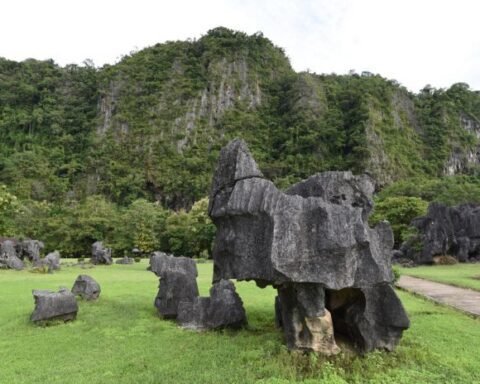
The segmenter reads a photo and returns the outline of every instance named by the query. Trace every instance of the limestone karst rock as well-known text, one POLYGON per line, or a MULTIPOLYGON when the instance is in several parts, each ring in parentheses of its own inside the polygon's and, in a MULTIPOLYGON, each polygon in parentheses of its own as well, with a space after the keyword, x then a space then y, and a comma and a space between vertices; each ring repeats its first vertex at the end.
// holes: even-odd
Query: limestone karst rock
POLYGON ((1 242, 0 247, 0 268, 20 270, 24 269, 24 263, 17 255, 15 244, 15 241, 6 239, 1 242))
POLYGON ((184 301, 180 302, 178 312, 177 323, 184 328, 199 330, 212 329, 231 328, 235 329, 243 327, 247 324, 246 316, 242 301, 237 293, 234 285, 231 281, 225 280, 221 280, 213 285, 210 290, 210 297, 196 297, 194 301, 184 301))
POLYGON ((104 247, 103 243, 104 242, 98 241, 92 244, 92 256, 91 260, 92 264, 105 264, 109 265, 113 263, 112 262, 111 249, 109 248, 104 247))
POLYGON ((78 311, 78 306, 74 295, 66 288, 61 288, 58 292, 54 292, 46 290, 34 290, 33 294, 35 302, 35 309, 31 316, 31 321, 36 322, 40 322, 54 320, 60 320, 67 321, 75 319, 78 311))
POLYGON ((97 300, 101 292, 101 288, 97 281, 90 276, 86 275, 79 275, 75 281, 71 291, 75 296, 81 296, 85 300, 97 300))
POLYGON ((368 217, 372 207, 373 180, 367 175, 355 176, 350 172, 326 172, 314 175, 283 192, 263 177, 243 140, 234 140, 222 149, 212 184, 209 213, 217 229, 213 252, 214 266, 214 283, 224 279, 253 280, 261 287, 271 285, 278 289, 277 313, 289 348, 311 350, 333 355, 339 351, 335 341, 335 332, 343 333, 362 353, 377 348, 393 349, 400 339, 404 329, 408 328, 409 321, 401 304, 390 285, 392 280, 391 263, 393 235, 388 223, 380 223, 374 228, 368 227, 368 217))
POLYGON ((47 254, 41 261, 42 264, 47 266, 50 271, 57 270, 61 269, 60 268, 60 255, 59 251, 55 251, 47 254))
POLYGON ((194 260, 184 257, 176 257, 168 255, 162 252, 154 252, 150 260, 150 268, 160 279, 159 290, 154 303, 160 315, 164 318, 176 318, 178 313, 178 308, 181 301, 186 301, 193 302, 199 294, 196 280, 197 274, 196 264, 194 260))
POLYGON ((27 239, 18 243, 19 252, 19 257, 23 259, 27 259, 34 264, 40 260, 40 253, 44 246, 44 242, 37 240, 27 239))
POLYGON ((455 257, 459 262, 476 261, 480 261, 480 205, 471 204, 467 204, 451 207, 438 203, 430 203, 426 216, 420 217, 413 220, 412 224, 417 230, 418 234, 402 244, 400 250, 402 254, 396 254, 396 260, 404 259, 412 261, 416 264, 431 264, 435 256, 449 255, 455 257))

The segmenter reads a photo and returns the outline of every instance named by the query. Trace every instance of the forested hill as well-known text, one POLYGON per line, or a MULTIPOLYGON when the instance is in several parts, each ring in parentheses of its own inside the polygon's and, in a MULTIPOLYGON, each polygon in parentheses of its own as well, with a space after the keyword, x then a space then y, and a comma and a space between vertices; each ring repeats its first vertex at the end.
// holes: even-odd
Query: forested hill
POLYGON ((59 67, 52 61, 27 60, 19 63, 0 58, 0 182, 19 198, 51 202, 80 201, 91 195, 102 195, 112 202, 125 206, 142 197, 175 209, 186 207, 207 194, 214 165, 220 148, 232 138, 241 137, 247 141, 266 176, 283 187, 316 172, 327 170, 349 170, 372 173, 381 187, 398 180, 414 177, 427 178, 458 174, 477 175, 480 165, 480 94, 461 82, 445 90, 426 87, 418 94, 412 94, 396 82, 370 73, 343 75, 322 75, 294 72, 284 52, 260 34, 249 35, 217 27, 198 40, 169 42, 151 47, 124 57, 118 64, 96 68, 92 65, 59 67))

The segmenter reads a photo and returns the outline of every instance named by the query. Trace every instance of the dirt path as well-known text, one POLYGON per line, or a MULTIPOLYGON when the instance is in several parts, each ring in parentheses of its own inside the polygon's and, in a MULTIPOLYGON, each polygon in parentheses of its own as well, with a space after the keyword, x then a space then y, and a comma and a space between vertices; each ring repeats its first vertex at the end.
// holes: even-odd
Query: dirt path
POLYGON ((400 288, 410 292, 424 296, 436 302, 450 306, 475 316, 480 316, 480 292, 475 291, 468 289, 456 287, 449 285, 430 281, 405 275, 402 275, 395 285, 400 288))

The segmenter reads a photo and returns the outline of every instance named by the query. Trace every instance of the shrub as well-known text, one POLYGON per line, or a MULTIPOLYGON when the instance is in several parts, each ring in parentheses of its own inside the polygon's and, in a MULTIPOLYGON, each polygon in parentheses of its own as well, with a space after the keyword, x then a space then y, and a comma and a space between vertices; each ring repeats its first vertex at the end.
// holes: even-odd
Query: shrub
POLYGON ((453 265, 458 263, 457 259, 449 255, 439 255, 441 256, 437 256, 433 257, 433 263, 436 265, 453 265))
POLYGON ((141 260, 141 258, 139 257, 135 257, 134 260, 136 263, 140 262, 141 260))
POLYGON ((398 281, 401 275, 401 274, 400 270, 398 266, 393 266, 392 269, 393 276, 393 280, 392 283, 394 283, 398 281))

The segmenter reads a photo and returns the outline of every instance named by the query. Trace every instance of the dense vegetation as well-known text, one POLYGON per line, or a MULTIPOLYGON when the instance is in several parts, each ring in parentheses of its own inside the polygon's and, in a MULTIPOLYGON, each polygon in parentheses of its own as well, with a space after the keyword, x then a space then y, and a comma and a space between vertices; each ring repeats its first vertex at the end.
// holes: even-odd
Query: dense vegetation
MULTIPOLYGON (((60 67, 52 61, 27 60, 19 63, 0 58, 0 183, 6 186, 0 194, 17 198, 14 204, 1 203, 0 235, 37 237, 45 240, 49 248, 58 248, 66 255, 80 255, 87 252, 89 243, 95 239, 105 239, 119 254, 135 245, 146 251, 156 248, 192 255, 209 252, 212 235, 212 226, 206 219, 204 228, 183 233, 179 228, 190 228, 193 214, 184 212, 207 195, 214 166, 220 148, 235 136, 247 141, 266 176, 282 188, 322 170, 348 170, 371 173, 378 180, 379 200, 390 198, 389 202, 411 202, 410 197, 454 203, 480 199, 478 146, 480 134, 480 95, 461 82, 445 90, 426 87, 418 94, 411 93, 394 81, 369 73, 342 75, 323 75, 293 72, 284 52, 259 33, 250 35, 217 27, 198 40, 166 42, 126 56, 118 63, 97 68, 90 62, 60 67)), ((413 213, 390 212, 387 201, 374 220, 394 217, 398 239, 413 213)))
MULTIPOLYGON (((436 305, 406 293, 399 293, 411 321, 411 328, 406 331, 397 349, 391 353, 377 351, 364 356, 355 356, 347 350, 337 357, 327 358, 313 354, 289 353, 283 344, 281 333, 274 325, 274 290, 270 288, 260 289, 252 282, 235 283, 244 303, 249 322, 249 328, 236 332, 223 331, 198 333, 180 329, 171 321, 158 319, 152 302, 158 288, 158 280, 153 273, 146 271, 147 262, 143 262, 128 266, 120 265, 94 267, 87 272, 101 284, 102 292, 97 302, 79 301, 78 320, 59 326, 35 327, 27 319, 33 308, 31 289, 56 289, 60 286, 70 287, 77 276, 86 272, 80 268, 63 266, 62 270, 53 274, 33 274, 27 271, 12 271, 0 270, 0 340, 3 353, 0 374, 0 383, 103 383, 223 383, 257 383, 261 384, 314 383, 336 384, 354 383, 383 384, 440 383, 471 384, 480 381, 480 344, 474 341, 480 338, 479 321, 450 309, 436 305)), ((211 285, 212 263, 198 264, 200 293, 206 296, 211 285)))

